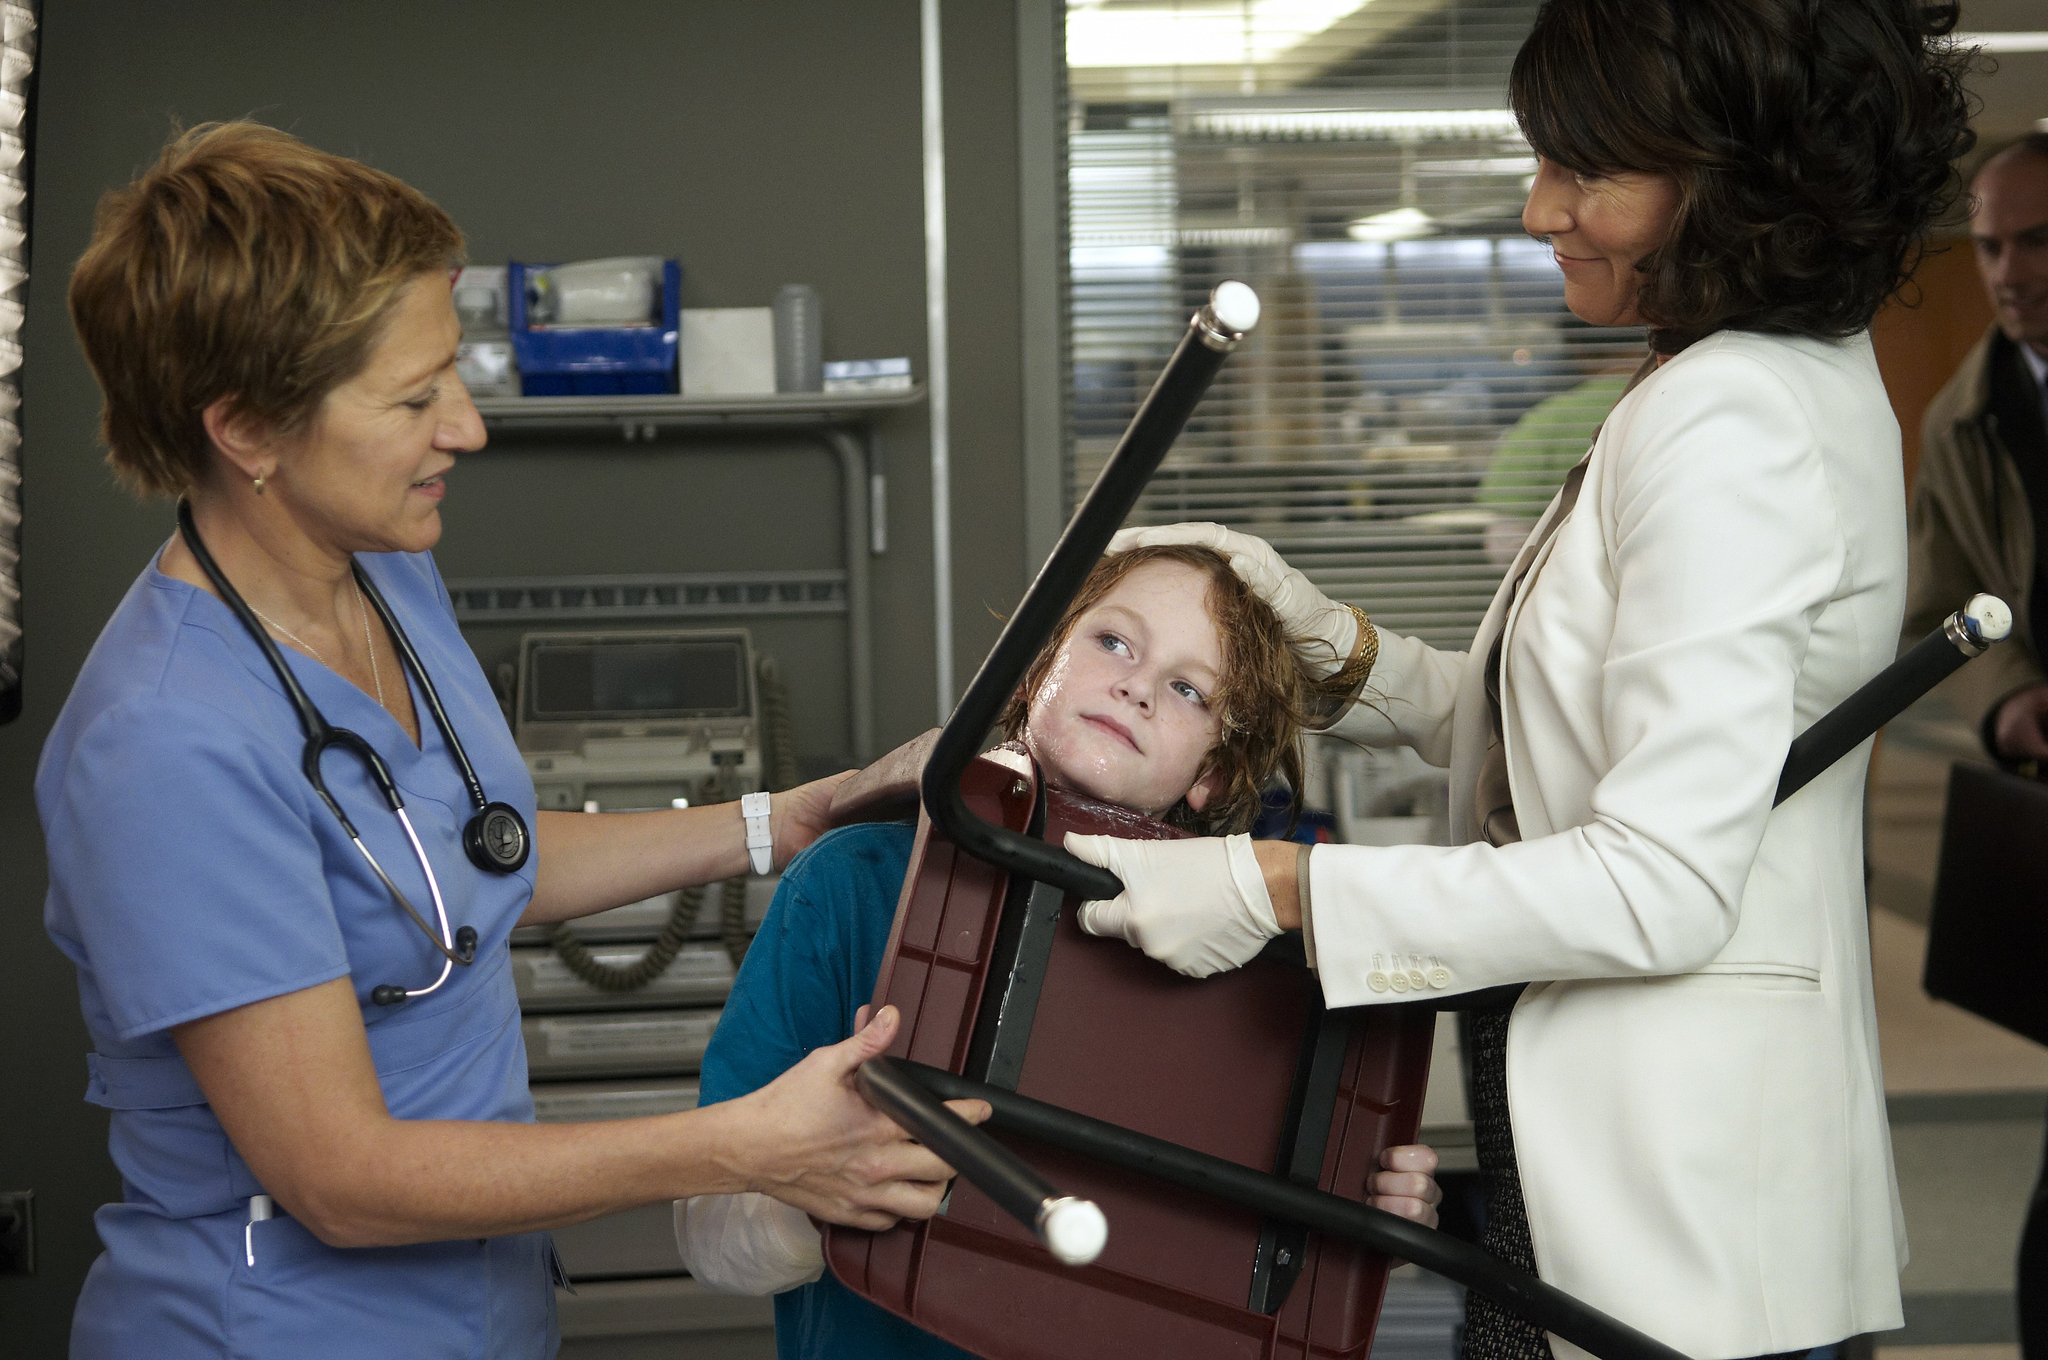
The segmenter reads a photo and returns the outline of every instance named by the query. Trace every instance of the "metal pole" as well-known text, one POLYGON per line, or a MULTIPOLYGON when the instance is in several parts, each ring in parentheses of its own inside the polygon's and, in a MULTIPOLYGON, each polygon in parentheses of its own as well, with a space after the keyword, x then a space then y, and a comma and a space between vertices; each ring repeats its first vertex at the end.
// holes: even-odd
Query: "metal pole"
POLYGON ((952 709, 954 690, 952 557, 950 516, 949 377, 947 318, 947 249, 941 36, 938 0, 921 0, 921 33, 928 374, 931 459, 937 722, 944 723, 952 709))
POLYGON ((824 442, 838 459, 841 479, 844 545, 847 597, 849 715, 854 760, 863 766, 873 758, 874 729, 869 531, 869 489, 867 459, 860 440, 845 428, 834 426, 824 432, 824 442))

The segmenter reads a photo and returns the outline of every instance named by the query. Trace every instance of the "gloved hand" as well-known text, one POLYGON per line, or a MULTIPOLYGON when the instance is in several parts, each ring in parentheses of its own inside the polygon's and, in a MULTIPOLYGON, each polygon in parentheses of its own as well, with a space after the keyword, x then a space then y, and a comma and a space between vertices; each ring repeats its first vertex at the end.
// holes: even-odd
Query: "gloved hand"
POLYGON ((1113 900, 1085 902, 1078 921, 1089 934, 1118 937, 1180 973, 1197 979, 1244 965, 1281 931, 1248 835, 1181 840, 1140 840, 1067 834, 1064 846, 1080 859, 1110 870, 1125 884, 1125 891, 1113 900))
POLYGON ((1119 530, 1107 548, 1112 554, 1143 546, 1190 544, 1210 548, 1224 556, 1235 573, 1277 612, 1285 628, 1294 637, 1328 645, 1310 647, 1302 659, 1321 675, 1333 674, 1348 661, 1358 641, 1358 622, 1350 610, 1332 601, 1262 539, 1214 523, 1188 522, 1173 525, 1119 530))

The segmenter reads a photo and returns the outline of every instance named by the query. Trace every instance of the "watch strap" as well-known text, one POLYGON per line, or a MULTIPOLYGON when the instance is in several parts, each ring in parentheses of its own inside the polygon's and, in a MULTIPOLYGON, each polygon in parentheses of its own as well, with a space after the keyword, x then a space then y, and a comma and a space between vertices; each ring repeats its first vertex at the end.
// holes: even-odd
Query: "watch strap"
POLYGON ((772 867, 773 840, 770 822, 771 796, 767 791, 743 794, 740 801, 741 813, 745 821, 746 843, 753 871, 757 875, 766 875, 772 867))

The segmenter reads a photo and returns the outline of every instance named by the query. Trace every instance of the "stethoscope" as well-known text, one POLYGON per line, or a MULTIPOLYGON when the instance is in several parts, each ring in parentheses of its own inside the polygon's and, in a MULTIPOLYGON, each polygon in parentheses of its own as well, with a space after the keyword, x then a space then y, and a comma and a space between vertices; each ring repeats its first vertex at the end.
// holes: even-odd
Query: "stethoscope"
MULTIPOLYGON (((372 1002, 387 1006, 437 991, 457 967, 474 963, 478 935, 468 924, 452 932, 438 881, 385 762, 365 739, 349 730, 330 725, 299 684, 278 646, 219 568, 198 534, 187 500, 179 500, 176 520, 186 543, 216 591, 263 650, 298 715, 307 739, 302 758, 303 773, 395 901, 445 958, 440 974, 431 985, 413 990, 386 983, 372 988, 372 1002), (325 784, 319 762, 327 749, 338 746, 357 754, 403 828, 430 889, 439 928, 430 925, 385 872, 325 784)), ((530 832, 521 814, 507 803, 489 801, 432 682, 399 621, 371 579, 352 561, 352 575, 391 635, 403 663, 418 682, 432 716, 457 765, 477 811, 463 828, 463 846, 469 860, 486 873, 509 874, 524 866, 530 851, 530 832)))

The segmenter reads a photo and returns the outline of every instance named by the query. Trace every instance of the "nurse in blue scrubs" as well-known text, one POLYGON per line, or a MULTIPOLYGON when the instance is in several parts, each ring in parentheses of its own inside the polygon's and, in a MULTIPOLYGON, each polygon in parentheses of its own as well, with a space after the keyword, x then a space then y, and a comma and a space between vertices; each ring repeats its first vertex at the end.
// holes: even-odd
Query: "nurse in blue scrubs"
MULTIPOLYGON (((441 210, 392 177, 243 122, 183 133, 131 186, 107 196, 69 292, 74 322, 105 397, 103 432, 117 476, 136 491, 180 497, 190 515, 134 582, 93 649, 43 753, 36 788, 52 867, 46 926, 75 965, 92 1045, 87 1099, 112 1111, 110 1146, 125 1192, 97 1216, 104 1247, 77 1305, 74 1357, 547 1357, 556 1348, 549 1227, 691 1194, 759 1189, 831 1221, 874 1227, 934 1212, 948 1169, 857 1098, 848 1076, 894 1034, 893 1013, 751 1097, 688 1114, 590 1125, 535 1125, 506 943, 514 926, 562 920, 747 871, 747 823, 735 805, 599 818, 536 811, 534 791, 489 686, 461 637, 432 557, 449 470, 485 436, 454 367, 459 328, 449 294, 462 236, 441 210), (360 735, 318 759, 319 789, 301 759, 315 722, 360 735)), ((766 818, 778 864, 817 836, 833 780, 776 795, 766 818)))

